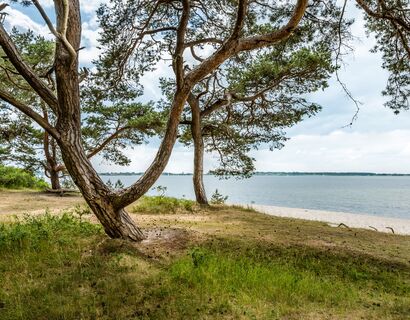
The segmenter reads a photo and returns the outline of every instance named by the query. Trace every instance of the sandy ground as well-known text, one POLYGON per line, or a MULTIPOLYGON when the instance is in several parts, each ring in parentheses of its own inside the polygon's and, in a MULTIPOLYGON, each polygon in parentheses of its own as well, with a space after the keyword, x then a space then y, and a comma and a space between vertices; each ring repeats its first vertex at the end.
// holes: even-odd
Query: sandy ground
POLYGON ((328 211, 294 208, 259 205, 254 204, 248 206, 260 212, 275 216, 309 220, 326 222, 332 226, 336 226, 356 228, 362 228, 376 230, 382 232, 392 233, 392 228, 395 234, 399 234, 410 235, 410 219, 402 219, 349 213, 328 211))

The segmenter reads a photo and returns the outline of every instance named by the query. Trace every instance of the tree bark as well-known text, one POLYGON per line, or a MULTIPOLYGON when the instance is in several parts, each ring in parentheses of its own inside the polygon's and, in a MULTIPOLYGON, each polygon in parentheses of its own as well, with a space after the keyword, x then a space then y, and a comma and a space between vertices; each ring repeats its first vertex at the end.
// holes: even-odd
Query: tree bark
MULTIPOLYGON (((85 200, 102 225, 107 235, 113 238, 118 238, 139 241, 144 239, 143 233, 124 209, 125 204, 114 205, 114 201, 118 196, 115 192, 105 185, 92 166, 82 146, 81 131, 80 96, 79 91, 78 56, 72 57, 64 44, 58 41, 56 46, 55 61, 55 70, 57 87, 58 107, 56 128, 60 135, 57 141, 60 148, 65 167, 80 190, 85 200)), ((66 37, 72 48, 79 48, 81 35, 81 22, 79 4, 78 0, 69 1, 69 13, 67 26, 64 14, 64 0, 55 0, 57 31, 62 34, 66 33, 66 37)))
POLYGON ((197 202, 201 205, 207 206, 208 202, 204 185, 203 176, 204 149, 204 144, 202 134, 201 116, 200 112, 199 101, 191 95, 188 100, 191 107, 192 113, 191 133, 192 135, 194 147, 194 160, 193 183, 194 189, 197 202))
POLYGON ((65 136, 60 146, 66 168, 81 192, 85 200, 102 225, 107 235, 113 238, 118 238, 135 241, 140 241, 146 238, 143 233, 138 227, 123 207, 118 208, 114 204, 114 200, 117 194, 112 190, 106 186, 93 168, 81 146, 81 141, 80 137, 74 129, 65 136))
POLYGON ((56 171, 52 169, 50 171, 49 169, 50 179, 52 190, 60 190, 61 188, 59 176, 59 173, 56 171))

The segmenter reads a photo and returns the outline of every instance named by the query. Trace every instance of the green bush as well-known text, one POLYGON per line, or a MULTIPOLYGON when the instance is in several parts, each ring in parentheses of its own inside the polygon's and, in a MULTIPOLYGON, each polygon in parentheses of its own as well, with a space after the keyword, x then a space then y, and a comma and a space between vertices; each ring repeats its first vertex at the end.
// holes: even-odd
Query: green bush
POLYGON ((20 189, 24 188, 37 189, 44 189, 48 187, 48 184, 44 180, 37 177, 33 175, 33 174, 22 169, 13 167, 0 165, 0 188, 13 189, 20 189))
POLYGON ((167 213, 190 212, 194 212, 197 207, 196 203, 194 201, 185 199, 179 199, 171 197, 159 196, 153 196, 149 197, 144 195, 131 210, 132 212, 136 213, 140 212, 149 213, 167 213))

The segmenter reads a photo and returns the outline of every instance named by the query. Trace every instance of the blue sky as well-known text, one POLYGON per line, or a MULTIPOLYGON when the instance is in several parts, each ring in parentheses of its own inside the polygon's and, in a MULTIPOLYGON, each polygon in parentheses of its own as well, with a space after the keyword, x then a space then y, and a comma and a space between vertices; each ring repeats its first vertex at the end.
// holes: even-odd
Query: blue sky
MULTIPOLYGON (((384 98, 380 95, 387 81, 387 73, 381 69, 381 56, 369 52, 375 40, 366 36, 363 25, 363 18, 351 2, 349 13, 357 18, 352 28, 353 33, 357 38, 354 42, 354 52, 345 59, 346 64, 340 73, 341 78, 348 86, 354 97, 362 103, 358 118, 353 125, 347 127, 356 109, 355 105, 347 98, 340 85, 333 79, 328 89, 314 94, 309 98, 323 106, 322 112, 315 117, 306 120, 287 131, 290 138, 283 149, 271 152, 265 147, 251 153, 256 159, 256 168, 260 171, 352 171, 410 173, 410 112, 403 112, 397 116, 383 106, 384 98)), ((95 18, 95 11, 102 0, 81 1, 83 25, 83 38, 82 45, 87 47, 80 52, 80 63, 87 65, 98 56, 97 42, 98 34, 98 24, 95 18)), ((92 160, 99 171, 144 171, 154 157, 159 141, 154 139, 148 145, 144 145, 125 151, 132 160, 130 167, 112 166, 98 158, 92 160)), ((24 8, 14 5, 6 10, 9 14, 6 23, 6 27, 14 26, 25 29, 29 28, 39 33, 50 36, 49 32, 33 8, 24 8)), ((177 144, 166 171, 173 172, 192 172, 192 150, 177 144)), ((157 86, 159 77, 170 71, 165 66, 159 66, 157 70, 144 77, 145 98, 155 100, 160 93, 157 86)), ((205 165, 206 171, 216 166, 215 155, 207 154, 205 165)), ((40 1, 52 17, 52 0, 40 1)))

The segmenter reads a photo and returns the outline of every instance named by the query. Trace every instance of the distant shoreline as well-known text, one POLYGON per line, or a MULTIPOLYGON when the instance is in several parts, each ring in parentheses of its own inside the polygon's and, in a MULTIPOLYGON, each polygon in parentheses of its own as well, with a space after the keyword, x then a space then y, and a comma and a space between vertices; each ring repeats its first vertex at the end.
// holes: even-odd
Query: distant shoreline
MULTIPOLYGON (((255 172, 253 176, 377 176, 375 177, 382 176, 410 176, 410 174, 398 173, 382 173, 360 172, 255 172)), ((97 173, 101 176, 131 176, 142 175, 144 172, 104 172, 100 173, 97 173)), ((173 173, 165 172, 161 175, 166 176, 192 176, 192 173, 173 173)), ((214 174, 208 173, 204 175, 212 175, 214 174)))

